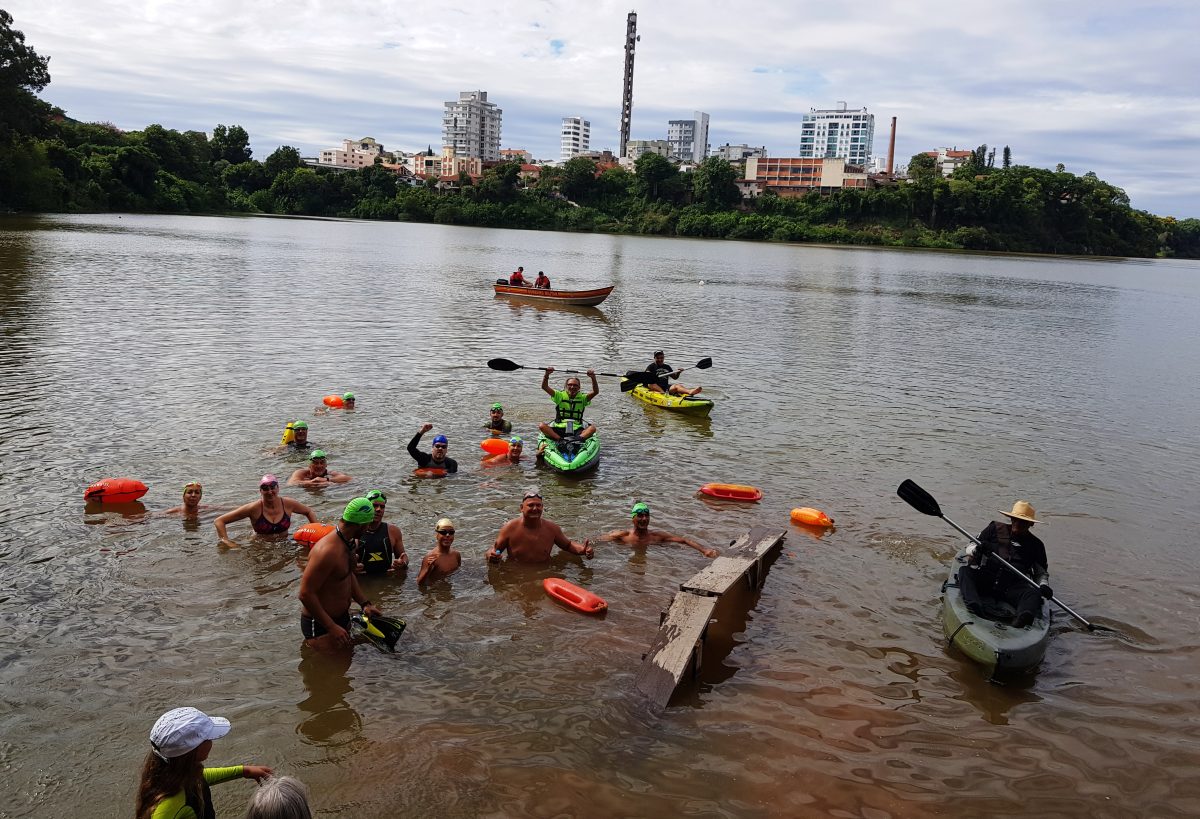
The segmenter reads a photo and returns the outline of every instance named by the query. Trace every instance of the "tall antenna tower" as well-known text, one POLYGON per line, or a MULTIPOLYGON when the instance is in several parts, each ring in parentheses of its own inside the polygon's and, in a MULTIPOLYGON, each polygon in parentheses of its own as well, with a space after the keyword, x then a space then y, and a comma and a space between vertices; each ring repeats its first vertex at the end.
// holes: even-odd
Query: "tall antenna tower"
POLYGON ((624 83, 619 145, 619 157, 626 156, 627 143, 629 142, 632 110, 632 94, 634 69, 635 47, 640 38, 637 34, 637 12, 631 11, 627 18, 627 29, 625 51, 624 83))

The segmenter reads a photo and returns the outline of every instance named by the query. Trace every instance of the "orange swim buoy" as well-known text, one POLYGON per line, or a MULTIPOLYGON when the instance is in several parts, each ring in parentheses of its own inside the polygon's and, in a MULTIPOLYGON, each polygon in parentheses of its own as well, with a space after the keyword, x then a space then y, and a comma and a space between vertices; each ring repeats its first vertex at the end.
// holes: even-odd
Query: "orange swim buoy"
POLYGON ((594 615, 602 614, 607 611, 607 602, 593 593, 559 578, 547 578, 543 580, 544 590, 555 600, 579 612, 594 615))
POLYGON ((790 517, 791 522, 795 524, 817 527, 830 527, 834 525, 834 520, 820 510, 808 507, 799 507, 791 510, 790 517))
POLYGON ((498 438, 490 438, 480 442, 480 447, 486 452, 492 455, 502 455, 508 453, 510 446, 508 441, 498 438))
POLYGON ((310 522, 298 528, 293 536, 296 541, 306 544, 310 547, 326 535, 334 530, 334 525, 317 522, 310 522))
POLYGON ((755 487, 747 485, 712 483, 701 486, 699 491, 703 494, 722 499, 749 502, 758 502, 763 496, 762 491, 755 487))
POLYGON ((139 480, 126 477, 124 478, 103 478, 85 489, 84 496, 85 501, 89 501, 105 503, 125 503, 135 501, 145 495, 148 490, 147 486, 139 480))
POLYGON ((438 478, 445 477, 447 473, 446 469, 442 468, 428 467, 424 468, 418 468, 413 471, 414 476, 421 478, 438 478))
POLYGON ((340 408, 344 407, 344 399, 341 395, 332 394, 324 396, 322 400, 325 405, 332 408, 340 408))

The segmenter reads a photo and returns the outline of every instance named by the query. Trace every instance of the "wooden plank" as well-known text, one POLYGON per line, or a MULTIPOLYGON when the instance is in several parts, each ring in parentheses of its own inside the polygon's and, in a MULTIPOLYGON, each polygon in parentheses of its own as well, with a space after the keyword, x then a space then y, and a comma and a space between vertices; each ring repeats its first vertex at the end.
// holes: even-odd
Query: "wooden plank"
MULTIPOLYGON (((725 593, 759 562, 774 549, 780 548, 786 535, 785 531, 764 527, 756 527, 739 539, 720 556, 712 561, 708 566, 681 585, 681 590, 698 595, 720 596, 725 593)), ((751 580, 757 588, 764 579, 760 569, 751 580)))
POLYGON ((718 601, 717 597, 703 597, 688 593, 681 593, 676 595, 664 621, 635 679, 635 688, 657 705, 665 706, 695 657, 693 674, 699 665, 698 648, 718 601))

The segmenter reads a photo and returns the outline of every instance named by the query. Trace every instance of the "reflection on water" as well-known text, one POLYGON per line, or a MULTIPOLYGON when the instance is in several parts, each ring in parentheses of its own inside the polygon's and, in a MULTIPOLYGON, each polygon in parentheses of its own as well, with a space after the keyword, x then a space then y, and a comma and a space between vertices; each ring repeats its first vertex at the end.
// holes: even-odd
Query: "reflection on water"
MULTIPOLYGON (((60 815, 76 804, 129 805, 145 727, 166 708, 191 703, 234 720, 221 759, 258 759, 306 780, 322 815, 882 815, 966 815, 1185 815, 1193 809, 1196 638, 1185 616, 1197 603, 1191 550, 1200 450, 1193 428, 1200 399, 1200 271, 1194 263, 1096 262, 500 231, 320 220, 72 216, 0 220, 0 453, 0 542, 7 630, 0 641, 8 815, 60 815), (218 549, 209 511, 196 523, 162 515, 186 480, 199 479, 215 508, 234 508, 263 473, 288 474, 304 457, 273 452, 285 421, 300 419, 351 483, 314 491, 284 488, 327 522, 366 488, 382 488, 414 560, 432 547, 433 521, 454 518, 464 565, 449 581, 418 590, 413 573, 363 583, 372 600, 409 624, 395 656, 362 646, 339 660, 302 651, 296 594, 304 561, 287 538, 242 537, 243 549, 218 549), (950 516, 975 532, 1020 496, 1043 513, 1056 593, 1085 616, 1119 631, 1090 634, 1061 619, 1038 672, 998 685, 946 646, 937 615, 940 583, 958 538, 894 497, 906 476, 932 489, 950 516), (488 566, 482 556, 531 484, 546 494, 546 514, 576 541, 627 526, 633 500, 650 501, 656 526, 722 549, 756 523, 778 526, 788 538, 761 591, 719 606, 698 680, 657 714, 630 693, 637 666, 678 586, 706 562, 691 549, 630 550, 599 542, 594 560, 558 553, 549 566, 488 566), (486 360, 613 372, 644 368, 659 347, 676 363, 712 356, 714 368, 686 376, 717 401, 710 418, 681 417, 628 398, 610 378, 588 412, 604 436, 602 466, 586 480, 568 480, 528 462, 485 472, 476 447, 492 400, 528 440, 553 411, 536 371, 494 372, 486 360), (556 286, 616 285, 600 309, 495 300, 489 283, 517 260, 554 272, 556 286), (424 421, 448 435, 461 473, 439 480, 417 480, 404 445, 424 421), (151 489, 135 506, 81 508, 81 489, 104 475, 136 475, 151 489), (602 620, 557 605, 540 586, 551 575, 585 586, 610 603, 602 620), (696 494, 706 482, 749 483, 765 493, 758 505, 713 501, 696 494), (822 508, 838 528, 815 532, 788 522, 794 506, 822 508), (323 411, 322 395, 356 391, 355 412, 323 411)), ((218 795, 220 813, 236 813, 245 794, 218 795)))
MULTIPOLYGON (((300 652, 301 658, 298 668, 306 695, 297 705, 306 715, 297 726, 297 731, 311 744, 326 746, 347 745, 360 737, 362 732, 362 717, 346 702, 346 695, 353 690, 348 674, 354 654, 353 650, 334 654, 326 654, 301 644, 300 652)), ((361 645, 354 650, 363 652, 376 650, 367 645, 361 645)))

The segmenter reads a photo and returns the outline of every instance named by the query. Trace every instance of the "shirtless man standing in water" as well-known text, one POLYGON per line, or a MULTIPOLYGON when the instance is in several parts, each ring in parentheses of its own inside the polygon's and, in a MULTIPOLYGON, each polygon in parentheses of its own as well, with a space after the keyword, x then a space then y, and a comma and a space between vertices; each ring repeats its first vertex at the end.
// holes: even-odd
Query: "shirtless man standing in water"
POLYGON ((485 555, 490 562, 500 562, 503 551, 508 550, 509 560, 525 563, 544 563, 549 561, 554 547, 589 558, 593 557, 593 550, 586 538, 581 544, 571 541, 557 524, 542 518, 543 500, 539 492, 531 490, 524 494, 521 505, 521 517, 509 521, 502 526, 494 544, 485 555))
POLYGON ((382 617, 381 613, 361 591, 355 573, 357 538, 375 518, 375 507, 367 498, 354 498, 346 507, 334 531, 320 539, 312 548, 300 583, 299 598, 302 604, 301 626, 306 645, 327 652, 348 649, 352 644, 349 609, 351 602, 357 602, 368 617, 382 617))
POLYGON ((617 530, 602 536, 602 540, 622 543, 636 547, 643 547, 660 543, 676 543, 688 546, 698 551, 706 557, 715 559, 720 553, 715 549, 708 549, 688 538, 662 531, 653 531, 649 529, 650 511, 649 506, 643 502, 636 502, 632 508, 633 527, 628 530, 617 530))

